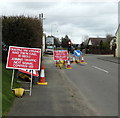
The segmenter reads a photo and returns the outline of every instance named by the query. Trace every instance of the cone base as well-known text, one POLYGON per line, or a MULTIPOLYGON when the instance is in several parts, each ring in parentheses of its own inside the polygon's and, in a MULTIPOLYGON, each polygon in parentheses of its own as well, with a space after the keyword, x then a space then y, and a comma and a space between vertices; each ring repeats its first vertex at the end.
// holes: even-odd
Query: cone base
POLYGON ((72 64, 76 64, 76 62, 72 62, 72 64))
POLYGON ((65 68, 68 69, 73 69, 71 67, 69 68, 65 68))
POLYGON ((80 64, 88 64, 85 62, 80 62, 80 64))
POLYGON ((81 60, 76 60, 77 63, 81 62, 79 61, 81 60))
POLYGON ((49 83, 46 82, 42 82, 44 83, 40 82, 37 82, 38 85, 47 85, 49 83))

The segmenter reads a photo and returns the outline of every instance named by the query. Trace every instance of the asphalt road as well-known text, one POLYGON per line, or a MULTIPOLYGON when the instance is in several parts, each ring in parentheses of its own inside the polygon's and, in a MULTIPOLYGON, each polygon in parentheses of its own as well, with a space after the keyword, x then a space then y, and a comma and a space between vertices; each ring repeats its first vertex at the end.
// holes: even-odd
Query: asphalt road
POLYGON ((47 86, 33 85, 32 92, 32 96, 29 96, 29 91, 28 93, 26 92, 24 96, 21 98, 16 98, 12 107, 9 113, 8 112, 8 116, 50 116, 96 116, 98 115, 91 105, 89 105, 80 92, 79 89, 76 88, 67 76, 63 69, 56 68, 55 64, 53 60, 53 57, 49 56, 51 57, 44 57, 44 61, 43 61, 45 68, 45 78, 48 83, 48 85, 47 86))
POLYGON ((84 59, 87 63, 86 65, 74 64, 71 65, 73 69, 69 70, 65 69, 60 69, 55 67, 55 63, 52 56, 48 57, 44 57, 44 61, 43 62, 45 66, 45 78, 48 83, 48 85, 46 86, 34 85, 32 91, 32 96, 29 96, 29 93, 25 93, 25 95, 21 98, 16 98, 12 107, 9 113, 8 112, 8 116, 115 116, 117 115, 118 105, 118 70, 117 66, 119 66, 115 63, 109 62, 98 59, 97 60, 97 56, 93 55, 86 55, 84 59))
POLYGON ((76 87, 82 93, 84 97, 93 108, 97 111, 100 116, 117 116, 118 114, 118 65, 117 63, 113 63, 111 62, 98 59, 97 60, 97 56, 93 55, 86 55, 84 58, 84 60, 88 63, 85 65, 75 64, 71 64, 72 70, 64 70, 64 72, 69 79, 76 87))

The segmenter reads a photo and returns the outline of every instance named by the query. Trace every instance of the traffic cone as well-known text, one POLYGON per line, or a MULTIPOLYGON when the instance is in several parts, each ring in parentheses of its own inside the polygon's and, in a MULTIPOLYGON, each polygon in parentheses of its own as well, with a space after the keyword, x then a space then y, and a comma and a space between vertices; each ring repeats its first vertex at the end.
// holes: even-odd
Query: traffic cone
POLYGON ((67 61, 65 59, 63 64, 66 65, 67 63, 67 61))
POLYGON ((45 75, 44 70, 44 66, 42 65, 40 76, 39 82, 36 83, 39 85, 47 85, 49 83, 45 82, 45 75))
POLYGON ((82 56, 80 63, 81 64, 86 64, 86 62, 84 60, 84 56, 82 56))
POLYGON ((70 65, 70 60, 68 58, 68 63, 66 69, 72 69, 70 65))
POLYGON ((75 64, 76 63, 75 56, 73 56, 73 62, 71 63, 75 64))
POLYGON ((59 60, 56 60, 56 67, 60 66, 59 65, 59 60))
POLYGON ((73 61, 73 57, 70 57, 70 63, 74 62, 73 61))

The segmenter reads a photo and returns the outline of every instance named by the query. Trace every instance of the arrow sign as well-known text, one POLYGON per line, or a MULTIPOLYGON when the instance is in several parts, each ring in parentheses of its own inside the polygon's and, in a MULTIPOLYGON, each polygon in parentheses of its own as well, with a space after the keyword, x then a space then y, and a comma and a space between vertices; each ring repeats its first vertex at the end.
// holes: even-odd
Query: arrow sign
POLYGON ((82 54, 83 53, 79 50, 75 50, 74 53, 74 54, 76 57, 80 57, 82 54))

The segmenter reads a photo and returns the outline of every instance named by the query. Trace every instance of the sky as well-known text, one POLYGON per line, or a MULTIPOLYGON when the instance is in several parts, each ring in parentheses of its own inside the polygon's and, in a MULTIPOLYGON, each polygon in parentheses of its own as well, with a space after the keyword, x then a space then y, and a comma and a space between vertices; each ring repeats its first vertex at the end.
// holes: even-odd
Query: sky
POLYGON ((43 13, 44 17, 43 22, 44 33, 45 32, 47 36, 49 35, 53 35, 59 38, 64 37, 65 37, 66 34, 70 38, 73 43, 79 44, 87 38, 90 37, 104 37, 108 34, 112 34, 114 36, 118 26, 118 0, 33 0, 23 0, 25 1, 19 0, 1 0, 0 3, 0 15, 12 16, 21 15, 29 16, 34 17, 39 17, 39 14, 43 13))

